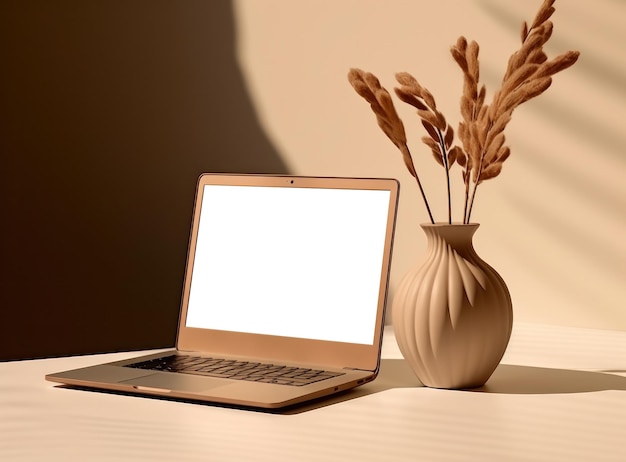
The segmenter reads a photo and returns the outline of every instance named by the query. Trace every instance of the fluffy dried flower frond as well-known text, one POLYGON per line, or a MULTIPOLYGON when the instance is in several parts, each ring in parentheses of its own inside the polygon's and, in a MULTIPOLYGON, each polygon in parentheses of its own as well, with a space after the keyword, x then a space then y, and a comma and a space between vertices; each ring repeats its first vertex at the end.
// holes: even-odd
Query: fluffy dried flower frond
POLYGON ((503 133, 505 128, 511 120, 512 116, 512 112, 511 111, 500 114, 499 116, 492 124, 489 130, 483 130, 485 134, 484 142, 486 152, 490 146, 499 135, 503 133))
POLYGON ((453 146, 452 145, 454 138, 454 129, 449 124, 445 132, 444 139, 445 146, 448 150, 449 149, 453 146))
POLYGON ((435 100, 433 96, 428 90, 424 89, 423 90, 421 97, 429 108, 436 114, 439 114, 437 110, 437 108, 435 100))
POLYGON ((434 140, 438 140, 438 134, 437 130, 433 124, 424 119, 421 120, 422 125, 428 133, 430 137, 434 140))
POLYGON ((473 181, 476 182, 478 178, 480 166, 482 165, 482 158, 484 150, 484 143, 486 134, 484 129, 480 129, 478 122, 469 124, 469 134, 470 142, 468 147, 465 147, 469 159, 471 159, 471 164, 474 169, 473 174, 473 181))
POLYGON ((513 111, 522 104, 546 91, 551 85, 553 75, 573 65, 579 57, 579 52, 571 51, 549 61, 543 47, 553 34, 553 24, 549 20, 555 10, 553 6, 555 0, 545 0, 530 27, 524 22, 522 29, 522 45, 509 59, 501 87, 494 95, 491 106, 481 106, 478 115, 473 119, 469 117, 473 92, 473 88, 468 88, 469 66, 463 64, 459 57, 459 51, 452 53, 465 75, 463 98, 461 104, 461 112, 464 118, 464 127, 459 126, 459 136, 468 155, 468 159, 463 176, 468 193, 470 177, 474 183, 470 205, 466 204, 465 221, 469 221, 476 188, 482 181, 496 177, 501 173, 503 163, 510 155, 510 148, 504 145, 504 131, 511 118, 513 111))
POLYGON ((484 162, 488 165, 498 160, 498 155, 505 142, 505 136, 503 132, 501 132, 496 135, 493 138, 488 144, 488 148, 484 158, 484 162))
POLYGON ((466 56, 467 41, 465 37, 461 36, 457 39, 457 43, 451 48, 451 53, 454 59, 465 74, 468 72, 468 66, 466 56))
POLYGON ((472 41, 467 48, 466 57, 467 55, 468 69, 468 74, 471 75, 476 85, 479 81, 479 62, 478 58, 479 52, 479 47, 478 42, 472 41))
POLYGON ((457 146, 453 146, 448 153, 448 165, 453 165, 457 161, 462 168, 466 162, 466 157, 461 147, 457 146))
POLYGON ((470 152, 469 147, 469 142, 471 141, 471 137, 469 125, 462 121, 462 122, 459 123, 458 127, 457 134, 459 138, 462 142, 464 147, 467 152, 470 152))
POLYGON ((498 161, 503 162, 510 156, 510 148, 507 146, 503 146, 500 150, 498 154, 498 161))
POLYGON ((501 109, 501 111, 513 111, 518 106, 541 94, 551 86, 552 80, 549 76, 544 78, 534 79, 526 82, 513 92, 505 99, 501 109))
MULTIPOLYGON (((555 0, 545 0, 538 12, 530 28, 531 30, 537 27, 547 21, 552 15, 555 11, 555 8, 553 6, 555 0)), ((524 41, 524 39, 521 40, 524 41)))
POLYGON ((414 165, 410 151, 408 147, 403 123, 398 115, 390 95, 388 91, 382 87, 377 77, 360 69, 354 68, 348 72, 348 80, 358 94, 366 100, 375 114, 379 126, 388 137, 400 151, 402 155, 404 163, 410 174, 415 178, 419 188, 431 222, 435 222, 426 196, 417 172, 414 165))
POLYGON ((580 53, 576 51, 569 51, 551 60, 553 61, 546 62, 539 68, 536 74, 536 77, 539 78, 551 76, 568 68, 572 66, 578 59, 580 53))
POLYGON ((525 63, 529 61, 528 58, 538 50, 542 50, 543 46, 551 34, 552 30, 552 24, 548 22, 539 26, 529 32, 526 39, 522 44, 519 50, 513 53, 509 59, 503 81, 508 80, 513 72, 521 67, 525 63))
POLYGON ((441 130, 446 128, 445 120, 444 118, 442 127, 442 119, 434 112, 430 110, 418 110, 417 112, 419 117, 424 121, 428 122, 431 125, 437 129, 441 130))
POLYGON ((527 58, 527 63, 540 64, 546 62, 548 58, 543 49, 535 49, 537 50, 532 50, 529 54, 527 58))
POLYGON ((456 160, 456 155, 450 157, 449 152, 452 147, 452 141, 454 137, 454 130, 447 122, 444 115, 438 110, 434 96, 424 87, 410 74, 406 72, 396 73, 396 80, 402 86, 395 88, 396 95, 403 101, 417 108, 417 113, 423 125, 429 136, 421 139, 425 144, 430 147, 433 154, 439 164, 449 169, 452 164, 448 164, 449 160, 456 160))
POLYGON ((430 149, 435 159, 445 170, 448 193, 448 222, 452 223, 451 195, 450 182, 450 169, 460 154, 460 149, 455 149, 452 145, 454 137, 454 130, 447 122, 443 114, 438 110, 434 96, 410 74, 406 72, 396 73, 396 79, 400 86, 394 90, 399 98, 417 108, 417 113, 425 129, 429 136, 421 139, 430 149))
POLYGON ((478 177, 477 185, 482 183, 485 180, 491 179, 496 177, 501 173, 503 162, 497 162, 489 165, 484 168, 481 173, 479 179, 478 177))
POLYGON ((441 166, 445 167, 444 161, 441 152, 439 143, 429 136, 425 136, 421 138, 422 142, 428 146, 431 150, 431 152, 434 158, 441 166))
POLYGON ((435 100, 432 94, 426 89, 410 74, 406 72, 396 73, 396 80, 401 86, 400 91, 408 93, 423 101, 428 108, 435 110, 436 106, 435 100))
POLYGON ((434 158, 442 166, 449 169, 459 158, 464 158, 463 152, 461 148, 457 146, 451 146, 454 139, 454 130, 450 125, 443 136, 443 140, 440 139, 436 128, 426 121, 423 120, 422 123, 429 135, 429 136, 422 137, 422 142, 430 148, 434 158), (447 163, 444 157, 445 155, 447 158, 447 163))
MULTIPOLYGON (((407 143, 406 135, 403 123, 398 115, 390 95, 388 91, 382 87, 377 77, 370 73, 365 72, 359 69, 351 69, 348 74, 348 80, 358 94, 368 102, 376 116, 378 124, 383 131, 394 144, 399 148, 407 143)), ((407 165, 411 171, 415 170, 407 165)))
POLYGON ((403 90, 399 88, 395 88, 394 90, 399 99, 404 102, 414 107, 419 110, 427 110, 427 106, 423 103, 411 93, 403 90))
MULTIPOLYGON (((505 131, 516 108, 547 90, 552 85, 552 76, 572 66, 579 59, 579 51, 568 51, 550 61, 543 48, 553 34, 553 24, 550 20, 555 11, 554 0, 544 0, 530 26, 527 22, 523 23, 521 33, 521 46, 509 57, 500 88, 496 91, 490 104, 485 104, 486 87, 480 84, 479 47, 475 41, 470 42, 461 35, 449 51, 463 73, 463 88, 460 103, 461 120, 456 133, 461 144, 454 145, 454 131, 436 105, 434 96, 410 74, 405 72, 396 74, 396 79, 400 86, 394 90, 400 100, 414 107, 427 134, 422 140, 430 149, 437 162, 445 168, 448 182, 448 207, 450 216, 450 192, 449 169, 456 162, 461 166, 465 190, 465 205, 463 223, 469 222, 477 188, 483 181, 494 178, 500 174, 504 163, 512 152, 506 144, 505 131)), ((373 75, 354 69, 349 73, 349 79, 358 94, 369 102, 383 131, 401 150, 410 171, 417 178, 406 143, 404 127, 395 110, 389 94, 373 75)))
POLYGON ((533 74, 538 73, 539 65, 531 62, 522 64, 519 68, 514 70, 506 81, 504 81, 501 89, 500 94, 509 92, 515 90, 519 86, 529 79, 533 74))
POLYGON ((398 83, 404 87, 409 88, 412 94, 421 95, 423 88, 419 83, 417 79, 407 72, 398 72, 395 76, 398 83))
POLYGON ((479 77, 479 62, 478 58, 479 50, 479 46, 474 40, 468 45, 467 40, 461 36, 457 41, 456 45, 451 48, 451 53, 453 57, 462 70, 464 75, 464 82, 463 93, 461 101, 462 114, 465 120, 474 119, 479 110, 484 98, 485 90, 483 85, 479 93, 478 87, 479 77))
MULTIPOLYGON (((486 138, 485 146, 481 146, 485 153, 490 152, 492 160, 494 150, 490 145, 505 128, 510 120, 512 112, 522 104, 541 94, 551 86, 552 81, 551 76, 571 66, 577 61, 579 53, 571 51, 559 56, 550 62, 542 48, 552 35, 553 25, 549 20, 554 12, 553 0, 545 0, 529 29, 525 23, 521 47, 510 58, 500 90, 495 94, 489 113, 490 123, 488 129, 492 134, 486 138)), ((492 168, 489 178, 493 178, 496 170, 492 168)), ((486 163, 482 168, 486 168, 490 165, 486 163)))

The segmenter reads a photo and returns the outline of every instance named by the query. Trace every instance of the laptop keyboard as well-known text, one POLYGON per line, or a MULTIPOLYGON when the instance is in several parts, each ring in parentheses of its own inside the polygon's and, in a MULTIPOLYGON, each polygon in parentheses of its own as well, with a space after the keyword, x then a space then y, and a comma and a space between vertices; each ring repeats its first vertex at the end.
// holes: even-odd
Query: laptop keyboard
POLYGON ((320 370, 251 362, 183 355, 173 355, 126 365, 126 367, 180 373, 185 373, 204 376, 296 386, 302 386, 339 376, 344 373, 320 370))

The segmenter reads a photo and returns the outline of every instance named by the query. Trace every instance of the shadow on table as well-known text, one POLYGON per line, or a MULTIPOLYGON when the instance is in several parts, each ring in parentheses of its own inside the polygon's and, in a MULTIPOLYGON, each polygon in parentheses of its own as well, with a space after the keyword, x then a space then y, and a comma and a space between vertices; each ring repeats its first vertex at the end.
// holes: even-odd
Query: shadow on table
POLYGON ((557 394, 582 393, 612 390, 621 390, 626 391, 626 377, 610 374, 624 371, 601 371, 597 372, 547 368, 501 364, 496 370, 488 382, 482 387, 472 390, 478 392, 509 394, 557 394))
MULTIPOLYGON (((456 390, 451 392, 507 394, 555 394, 584 393, 611 390, 619 390, 626 391, 626 378, 610 373, 626 373, 622 370, 612 370, 594 372, 500 364, 484 387, 467 390, 456 390)), ((388 390, 400 388, 419 388, 423 387, 404 359, 382 359, 379 375, 375 381, 331 397, 320 398, 310 402, 281 409, 271 410, 171 398, 144 395, 144 398, 192 403, 202 405, 282 415, 293 415, 315 410, 388 390)), ((135 396, 122 392, 89 389, 93 391, 104 393, 135 396)), ((82 389, 82 387, 63 385, 56 385, 60 388, 82 389)))
MULTIPOLYGON (((610 374, 625 372, 616 370, 594 372, 500 364, 484 387, 468 390, 461 390, 461 392, 504 394, 556 394, 585 393, 610 390, 619 390, 626 391, 626 377, 610 374)), ((406 388, 423 386, 415 376, 406 361, 402 359, 382 359, 379 377, 373 382, 330 398, 325 398, 277 412, 284 414, 295 414, 316 409, 395 388, 406 388)))

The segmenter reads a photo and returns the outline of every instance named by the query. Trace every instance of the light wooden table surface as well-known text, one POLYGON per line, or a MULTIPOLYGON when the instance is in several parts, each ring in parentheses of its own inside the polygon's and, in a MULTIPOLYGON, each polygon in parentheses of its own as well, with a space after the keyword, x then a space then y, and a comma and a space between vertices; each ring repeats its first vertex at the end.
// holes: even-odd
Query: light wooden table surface
POLYGON ((137 352, 0 363, 0 461, 283 461, 490 461, 626 461, 626 333, 517 323, 503 362, 483 389, 471 391, 432 390, 421 386, 401 358, 390 328, 385 332, 381 373, 377 381, 330 400, 326 400, 280 414, 63 388, 43 380, 46 373, 130 357, 137 352))

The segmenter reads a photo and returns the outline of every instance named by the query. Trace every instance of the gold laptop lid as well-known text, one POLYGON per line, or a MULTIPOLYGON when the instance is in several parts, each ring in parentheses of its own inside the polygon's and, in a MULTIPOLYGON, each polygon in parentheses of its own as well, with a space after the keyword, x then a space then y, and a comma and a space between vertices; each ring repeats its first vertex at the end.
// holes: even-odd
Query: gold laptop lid
POLYGON ((199 179, 190 240, 177 342, 178 350, 217 353, 368 370, 377 370, 382 335, 399 186, 394 179, 320 178, 284 176, 204 174, 199 179))

